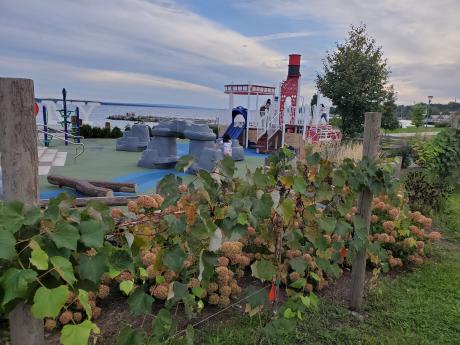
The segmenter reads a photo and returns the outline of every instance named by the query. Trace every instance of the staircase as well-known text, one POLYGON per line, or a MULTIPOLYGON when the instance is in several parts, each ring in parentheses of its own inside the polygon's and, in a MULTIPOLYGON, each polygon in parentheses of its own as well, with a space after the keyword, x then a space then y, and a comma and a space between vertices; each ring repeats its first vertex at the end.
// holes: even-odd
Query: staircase
POLYGON ((260 138, 254 147, 257 151, 258 153, 267 154, 268 154, 274 151, 280 147, 281 135, 281 129, 279 128, 270 136, 272 137, 268 138, 268 134, 266 133, 262 136, 260 138))

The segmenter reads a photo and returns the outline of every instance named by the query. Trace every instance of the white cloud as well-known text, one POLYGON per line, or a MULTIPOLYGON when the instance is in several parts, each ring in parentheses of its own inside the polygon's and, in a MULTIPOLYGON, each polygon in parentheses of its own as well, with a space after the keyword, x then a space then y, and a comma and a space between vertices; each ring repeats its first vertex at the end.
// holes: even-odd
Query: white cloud
POLYGON ((310 32, 282 32, 278 33, 275 33, 267 35, 255 36, 252 37, 253 40, 257 42, 261 42, 275 40, 294 38, 303 37, 314 35, 314 33, 310 32))
MULTIPOLYGON (((148 1, 144 0, 83 0, 75 1, 49 0, 45 1, 25 0, 1 0, 0 7, 0 57, 36 59, 62 65, 67 65, 67 69, 81 68, 92 71, 93 75, 83 73, 79 75, 71 74, 69 78, 81 78, 85 75, 87 83, 94 83, 103 80, 107 83, 119 83, 154 87, 164 86, 181 90, 193 89, 198 93, 197 85, 202 88, 201 103, 208 101, 208 89, 223 89, 223 84, 230 82, 237 76, 242 76, 234 82, 251 80, 263 83, 281 79, 285 71, 284 56, 252 39, 187 10, 171 0, 148 1)), ((181 102, 186 104, 190 98, 196 103, 197 99, 183 93, 181 102)), ((44 79, 55 80, 52 68, 44 79)), ((8 73, 5 66, 0 65, 0 74, 8 73)))
POLYGON ((373 1, 351 0, 344 1, 340 0, 236 0, 235 4, 243 8, 252 10, 260 15, 280 15, 290 18, 307 20, 312 19, 334 30, 334 41, 345 37, 350 24, 366 23, 370 34, 376 38, 377 42, 383 46, 385 54, 394 70, 392 81, 399 86, 399 94, 400 100, 410 103, 415 100, 424 100, 427 94, 432 93, 438 96, 438 99, 450 99, 455 98, 458 88, 447 87, 454 76, 445 75, 440 80, 439 66, 456 65, 456 70, 460 69, 460 47, 459 42, 460 22, 457 17, 460 10, 460 2, 456 0, 389 0, 373 1), (430 78, 434 84, 439 85, 439 89, 432 89, 424 82, 430 78), (411 66, 424 66, 417 70, 417 75, 408 70, 411 66), (406 79, 410 74, 410 80, 406 79))

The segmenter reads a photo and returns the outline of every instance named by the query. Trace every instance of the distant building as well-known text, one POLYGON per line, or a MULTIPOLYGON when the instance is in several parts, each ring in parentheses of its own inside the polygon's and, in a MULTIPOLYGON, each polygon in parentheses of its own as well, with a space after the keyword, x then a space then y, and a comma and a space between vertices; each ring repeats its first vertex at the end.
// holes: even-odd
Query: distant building
POLYGON ((436 114, 438 115, 432 115, 427 119, 427 123, 430 124, 434 125, 437 124, 449 124, 451 120, 453 113, 452 113, 448 115, 436 114))

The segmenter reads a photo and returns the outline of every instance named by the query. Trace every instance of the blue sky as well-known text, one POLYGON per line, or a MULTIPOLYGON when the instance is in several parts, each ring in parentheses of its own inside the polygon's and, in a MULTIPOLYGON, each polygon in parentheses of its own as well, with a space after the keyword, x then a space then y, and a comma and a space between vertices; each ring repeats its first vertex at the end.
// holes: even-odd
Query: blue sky
POLYGON ((226 107, 227 99, 222 86, 227 83, 249 82, 276 85, 286 76, 288 53, 302 53, 302 95, 309 99, 315 90, 314 79, 327 50, 334 49, 335 43, 345 38, 350 24, 366 23, 370 32, 383 47, 393 72, 391 78, 399 96, 399 102, 408 104, 425 100, 428 94, 435 96, 434 102, 446 102, 460 97, 460 46, 459 42, 460 22, 457 18, 460 8, 459 0, 368 0, 176 0, 0 0, 0 76, 33 78, 37 97, 58 97, 62 87, 66 87, 70 97, 108 101, 161 103, 226 107))

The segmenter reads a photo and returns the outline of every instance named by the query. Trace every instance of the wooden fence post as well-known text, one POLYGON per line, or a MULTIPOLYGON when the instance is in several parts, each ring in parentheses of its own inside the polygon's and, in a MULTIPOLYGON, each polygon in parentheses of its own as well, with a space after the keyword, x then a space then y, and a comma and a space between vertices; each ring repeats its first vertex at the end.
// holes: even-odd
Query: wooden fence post
MULTIPOLYGON (((361 309, 363 298, 365 280, 366 262, 366 249, 362 249, 356 253, 352 263, 352 281, 350 301, 349 305, 350 309, 358 311, 361 309)), ((381 120, 381 113, 373 112, 369 112, 365 114, 365 120, 363 144, 363 158, 373 159, 377 156, 379 149, 379 140, 381 120)), ((358 213, 363 219, 367 229, 367 234, 369 231, 373 196, 370 190, 367 188, 360 193, 358 201, 358 213)))
MULTIPOLYGON (((38 162, 36 122, 34 112, 34 85, 31 79, 0 78, 0 146, 3 186, 3 197, 5 201, 21 201, 28 207, 38 205, 38 162)), ((9 315, 10 332, 12 345, 44 345, 44 337, 43 320, 36 319, 32 316, 30 306, 21 302, 9 315)))

